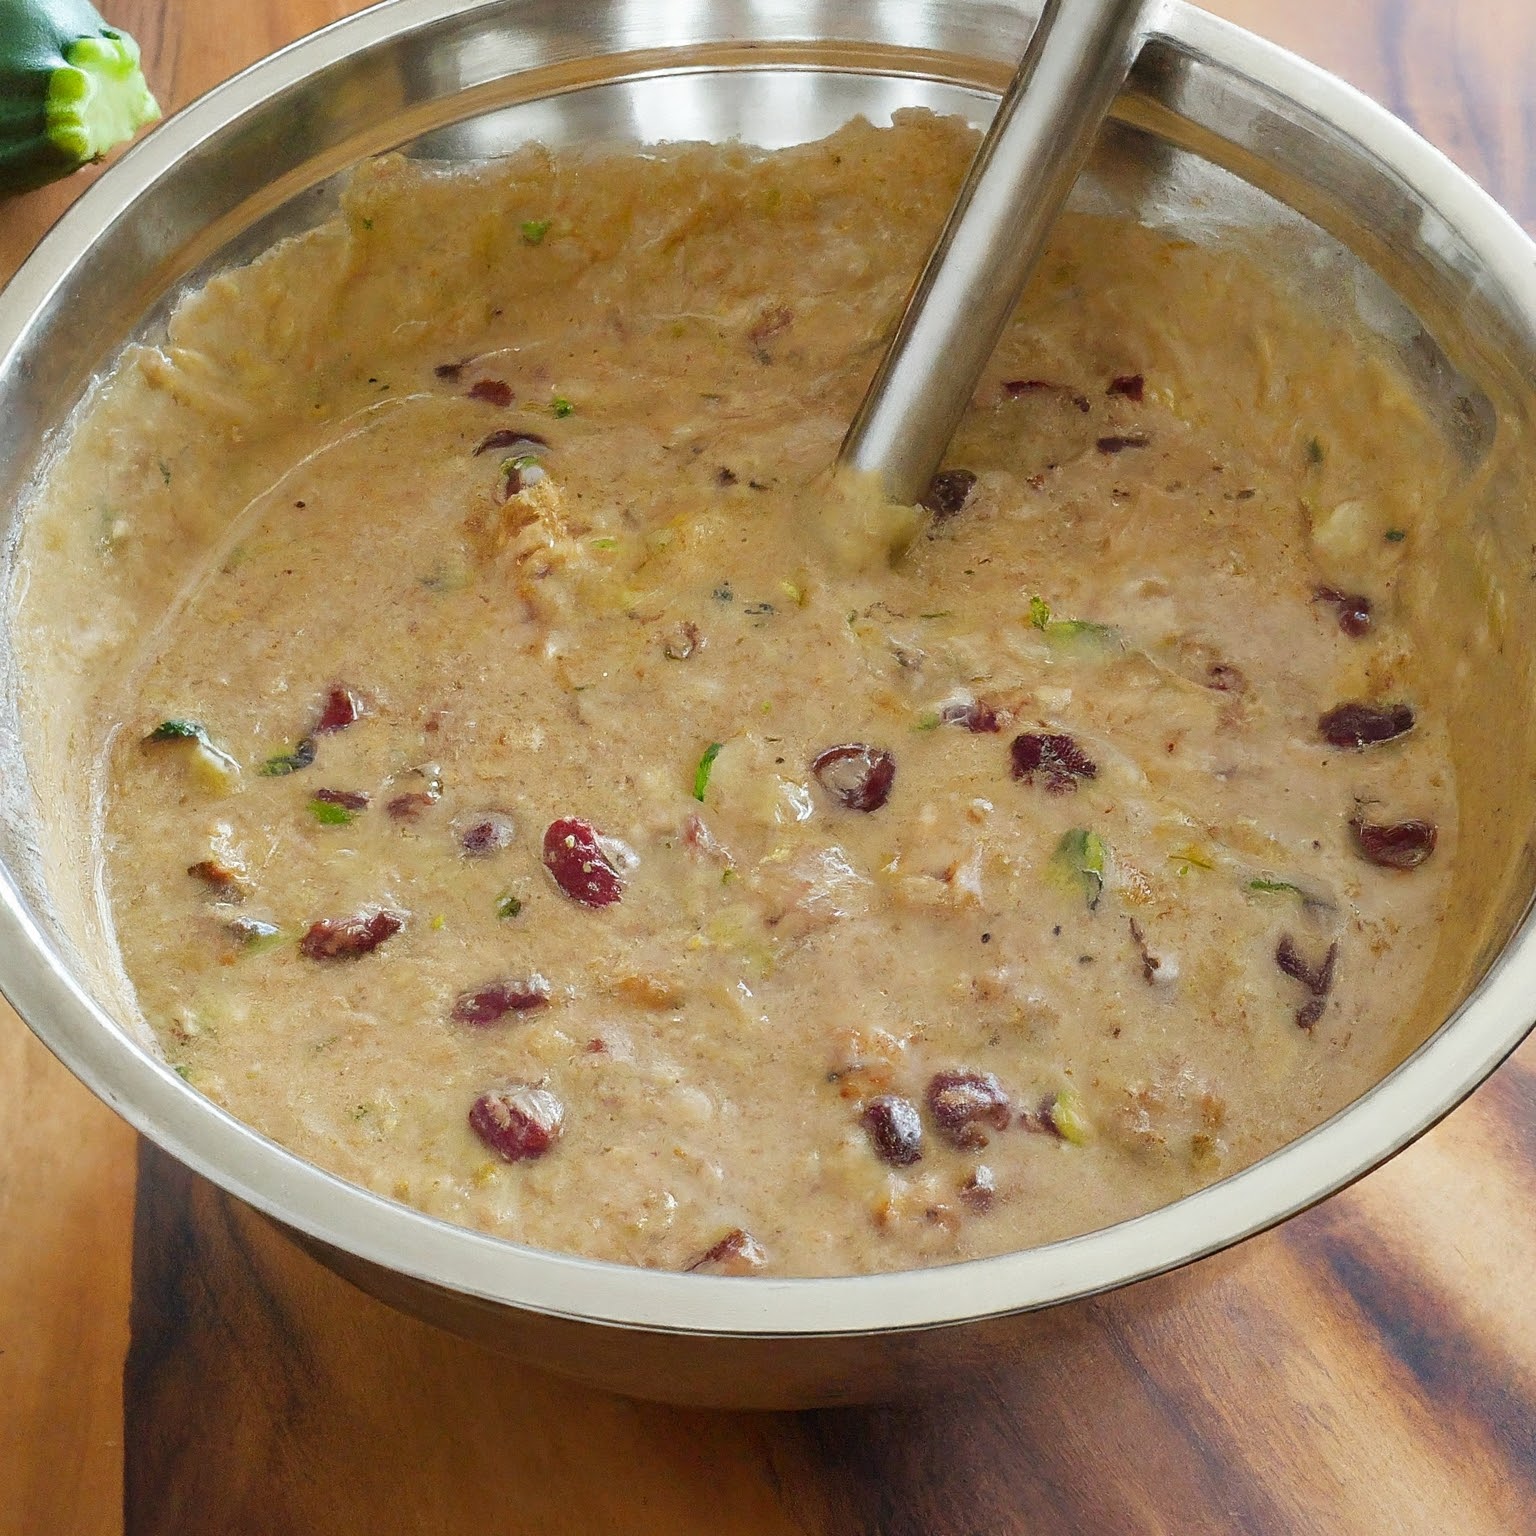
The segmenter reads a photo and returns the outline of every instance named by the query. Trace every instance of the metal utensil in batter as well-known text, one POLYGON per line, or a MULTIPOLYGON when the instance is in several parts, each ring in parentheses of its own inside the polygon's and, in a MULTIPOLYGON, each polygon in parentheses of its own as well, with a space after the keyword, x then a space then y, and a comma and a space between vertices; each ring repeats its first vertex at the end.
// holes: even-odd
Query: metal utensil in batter
POLYGON ((899 326, 841 447, 841 465, 875 474, 890 500, 912 505, 924 494, 1093 143, 1141 47, 1156 0, 1047 0, 1022 62, 985 135, 955 205, 909 298, 899 326))

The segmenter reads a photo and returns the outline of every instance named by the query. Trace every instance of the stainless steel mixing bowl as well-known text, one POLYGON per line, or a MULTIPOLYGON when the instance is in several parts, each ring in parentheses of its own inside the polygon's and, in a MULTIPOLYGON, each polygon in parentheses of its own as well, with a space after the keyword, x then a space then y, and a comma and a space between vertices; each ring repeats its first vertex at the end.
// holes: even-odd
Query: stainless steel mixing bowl
MULTIPOLYGON (((1534 777, 1529 551, 1536 546, 1536 477, 1526 437, 1536 385, 1536 248, 1490 199, 1403 125, 1340 82, 1228 25, 1169 3, 1107 131, 1081 198, 1215 240, 1256 233, 1287 261, 1299 300, 1361 314, 1396 347, 1412 386, 1463 452, 1471 492, 1441 553, 1448 579, 1482 581, 1503 640, 1487 667, 1456 675, 1452 738, 1497 731, 1501 763, 1465 756, 1458 906, 1435 1033, 1372 1092, 1314 1132, 1225 1181, 1143 1218, 1035 1250, 948 1267, 856 1278, 748 1281, 636 1270, 534 1250, 446 1224, 337 1180, 242 1126, 182 1082, 112 1016, 128 1017, 108 963, 110 941, 79 838, 57 824, 46 782, 60 768, 27 725, 7 632, 0 642, 0 985, 32 1028, 93 1089, 151 1139, 276 1221, 343 1275, 404 1308, 530 1361, 626 1392, 680 1401, 756 1406, 857 1401, 937 1379, 978 1357, 1038 1347, 1041 1310, 1183 1264, 1280 1221, 1375 1166, 1447 1112, 1514 1048, 1531 1024, 1536 945, 1527 916, 1534 866, 1521 787, 1534 777)), ((859 111, 877 120, 911 103, 984 119, 1029 35, 1032 7, 999 0, 392 0, 275 54, 166 123, 86 191, 0 297, 0 504, 7 508, 3 554, 10 591, 28 487, 89 384, 128 338, 154 336, 187 286, 326 216, 346 166, 386 147, 446 158, 492 154, 520 141, 738 137, 770 145, 816 137, 859 111)), ((1466 646, 1448 626, 1447 668, 1466 646)))

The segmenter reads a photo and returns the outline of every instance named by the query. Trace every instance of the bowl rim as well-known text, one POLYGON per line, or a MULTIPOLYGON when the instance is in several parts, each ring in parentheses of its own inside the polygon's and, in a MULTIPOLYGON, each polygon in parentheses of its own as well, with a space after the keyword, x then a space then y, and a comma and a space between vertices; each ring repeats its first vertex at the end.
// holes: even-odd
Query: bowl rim
MULTIPOLYGON (((659 1333, 754 1338, 877 1334, 958 1325, 1085 1297, 1178 1267, 1276 1224, 1366 1174, 1445 1116, 1513 1051, 1529 1030, 1536 988, 1536 924, 1529 909, 1486 973, 1441 1028, 1376 1086, 1323 1124, 1237 1174, 1142 1216, 1041 1247, 935 1267, 852 1276, 736 1279, 650 1270, 538 1249, 443 1221, 333 1176, 262 1136, 201 1095, 133 1040, 85 992, 34 917, 9 870, 0 870, 0 988, 37 1035, 85 1084, 143 1134, 226 1191, 324 1245, 417 1280, 495 1304, 566 1319, 659 1333)), ((387 0, 297 41, 233 77, 172 117, 85 191, 0 293, 0 372, 11 365, 29 321, 136 193, 168 173, 185 152, 306 76, 430 25, 500 3, 496 0, 387 0)), ((1325 121, 1469 237, 1476 255, 1515 308, 1525 334, 1536 338, 1536 246, 1501 208, 1450 161, 1383 108, 1316 66, 1179 0, 1166 0, 1154 34, 1179 53, 1260 82, 1325 121)))

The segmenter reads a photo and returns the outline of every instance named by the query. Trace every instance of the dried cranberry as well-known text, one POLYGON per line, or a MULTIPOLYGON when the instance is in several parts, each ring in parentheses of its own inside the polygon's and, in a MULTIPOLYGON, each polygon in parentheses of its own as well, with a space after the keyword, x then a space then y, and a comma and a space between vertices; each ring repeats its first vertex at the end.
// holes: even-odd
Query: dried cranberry
POLYGON ((1001 730, 1001 723, 995 709, 980 700, 956 701, 944 705, 939 712, 942 723, 958 725, 973 733, 995 733, 1001 730))
POLYGON ((1285 933, 1280 940, 1275 955, 1276 964, 1285 974, 1301 982, 1317 996, 1325 996, 1331 988, 1338 948, 1336 943, 1331 945, 1320 965, 1314 967, 1307 964, 1300 955, 1291 936, 1285 933))
POLYGON ((927 1106, 942 1135, 956 1147, 975 1149, 985 1146, 988 1140, 979 1123, 985 1123, 1000 1131, 1008 1126, 1011 1114, 1008 1096, 993 1074, 952 1070, 936 1073, 929 1083, 926 1092, 927 1106))
POLYGON ((1112 379, 1105 392, 1108 397, 1121 396, 1139 404, 1144 398, 1144 376, 1138 373, 1129 375, 1117 376, 1112 379))
POLYGON ((1048 793, 1075 792, 1078 780, 1095 778, 1099 769, 1068 734, 1025 733, 1016 737, 1011 745, 1011 771, 1013 779, 1032 784, 1038 772, 1048 793))
POLYGON ((459 839, 462 851, 466 857, 487 857, 508 847, 514 839, 515 827, 511 817, 499 811, 483 811, 456 818, 453 824, 453 830, 459 839))
POLYGON ((468 1114, 469 1126, 487 1146, 508 1162, 536 1159, 546 1154, 559 1138, 563 1128, 564 1108, 558 1097, 549 1090, 523 1082, 513 1082, 481 1094, 474 1102, 468 1114))
POLYGON ((605 854, 598 831, 588 822, 579 818, 560 818, 550 824, 543 838, 543 863, 558 886, 570 898, 589 908, 602 908, 621 900, 625 885, 624 877, 605 854))
POLYGON ((549 445, 546 439, 539 435, 520 429, 508 428, 495 431, 486 436, 473 451, 474 457, 493 451, 526 452, 537 449, 547 449, 549 445))
POLYGON ((1412 730, 1416 721, 1412 708, 1406 704, 1379 706, 1358 702, 1351 702, 1340 705, 1320 717, 1318 727, 1323 738, 1334 747, 1359 749, 1394 739, 1412 730))
POLYGON ((960 1198, 977 1213, 985 1213, 993 1207, 996 1195, 996 1180, 992 1169, 986 1165, 978 1165, 969 1175, 960 1190, 960 1198))
POLYGON ((978 476, 966 469, 953 469, 940 472, 933 477, 919 504, 940 520, 956 514, 966 505, 978 476))
POLYGON ((922 1126, 918 1110, 909 1100, 895 1095, 881 1095, 868 1101, 861 1117, 875 1150, 883 1160, 897 1166, 907 1166, 921 1159, 922 1126))
POLYGON ((1100 454, 1113 455, 1128 449, 1140 449, 1150 445, 1150 437, 1144 433, 1104 435, 1098 438, 1095 445, 1100 454))
POLYGON ((740 1227, 729 1232, 697 1259, 686 1266, 686 1272, 701 1272, 725 1275, 745 1275, 760 1269, 767 1261, 766 1251, 751 1235, 740 1227))
POLYGON ((888 751, 859 743, 851 743, 828 748, 820 753, 811 763, 811 771, 823 789, 846 808, 866 813, 875 811, 885 805, 891 793, 896 771, 894 757, 888 751))
POLYGON ((352 725, 366 713, 366 706, 360 695, 344 685, 338 684, 332 686, 328 693, 314 728, 314 734, 331 734, 352 725))
POLYGON ((534 1010, 547 1004, 550 997, 550 985, 541 975, 533 973, 525 978, 500 980, 459 996, 452 1007, 451 1016, 454 1021, 483 1027, 497 1023, 508 1013, 534 1010))
POLYGON ((1318 587, 1314 593, 1314 601, 1324 602, 1335 608, 1338 625, 1342 632, 1352 637, 1358 637, 1367 633, 1372 625, 1372 608, 1369 598, 1359 594, 1350 594, 1328 587, 1318 587))
POLYGON ((1393 824, 1371 824, 1358 814, 1349 821, 1354 843, 1360 855, 1374 865, 1402 870, 1413 870, 1426 861, 1434 851, 1437 840, 1437 827, 1431 822, 1415 819, 1393 824))
POLYGON ((435 803, 438 798, 436 794, 425 791, 414 791, 395 796, 386 803, 386 812, 392 819, 409 822, 415 822, 425 810, 435 803))
POLYGON ((783 332, 794 322, 794 311, 787 306, 781 304, 765 308, 747 332, 749 340, 758 344, 783 332))
POLYGON ((361 811, 371 805, 370 796, 365 792, 322 788, 315 791, 312 798, 322 802, 335 805, 351 811, 361 811))
POLYGON ((664 645, 664 654, 669 660, 686 660, 705 645, 704 638, 698 626, 690 620, 683 620, 670 633, 664 645))
POLYGON ((352 959, 370 953, 402 930, 405 924, 405 915, 387 909, 369 913, 360 913, 344 919, 321 919, 311 925, 300 942, 300 952, 308 958, 318 960, 352 959))
POLYGON ((1301 956, 1290 934, 1284 934, 1276 948, 1275 963, 1283 973, 1302 983, 1313 996, 1296 1012, 1295 1021, 1304 1031, 1310 1031, 1323 1013, 1326 998, 1332 988, 1338 951, 1337 943, 1331 944, 1322 962, 1315 966, 1309 965, 1301 956))
POLYGON ((1035 1112, 1025 1111, 1021 1116, 1021 1123, 1029 1130, 1047 1132, 1062 1140, 1067 1140, 1066 1131, 1059 1112, 1061 1094, 1053 1092, 1044 1096, 1035 1112))
POLYGON ((1056 393, 1069 400, 1081 413, 1089 413, 1090 403, 1086 395, 1074 390, 1069 385, 1040 379, 1017 379, 1003 382, 1002 387, 1009 399, 1040 393, 1056 393))
POLYGON ((513 391, 505 381, 492 378, 477 380, 467 391, 469 398, 502 408, 510 406, 513 400, 513 391))

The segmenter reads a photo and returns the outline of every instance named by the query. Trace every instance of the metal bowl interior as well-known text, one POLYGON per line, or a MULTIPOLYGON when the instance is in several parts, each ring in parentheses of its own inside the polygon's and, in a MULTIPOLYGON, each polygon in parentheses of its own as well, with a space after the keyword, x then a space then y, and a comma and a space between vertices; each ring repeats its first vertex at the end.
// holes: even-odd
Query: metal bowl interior
MULTIPOLYGON (((1458 674, 1459 637, 1447 633, 1444 664, 1466 726, 1500 721, 1501 763, 1471 750, 1459 768, 1469 835, 1438 993, 1426 1001, 1418 1047, 1374 1090, 1316 1131, 1225 1181, 1140 1219, 1039 1249, 951 1267, 845 1279, 736 1281, 640 1271, 542 1252, 445 1224, 331 1177, 242 1126, 182 1082, 120 1020, 131 1017, 85 845, 52 791, 70 701, 55 701, 46 732, 5 639, 1 646, 0 986, 50 1049, 149 1138, 285 1226, 341 1272, 398 1304, 542 1364, 641 1395, 742 1405, 851 1401, 926 1381, 976 1355, 1040 1339, 1021 1315, 1181 1265, 1281 1220, 1364 1173, 1444 1115, 1515 1047, 1530 1026, 1536 951, 1528 915, 1536 868, 1523 785, 1536 777, 1536 712, 1507 703, 1532 697, 1536 621, 1517 600, 1536 539, 1536 463, 1526 437, 1536 391, 1536 247, 1467 179, 1393 118, 1329 76, 1187 6, 1169 4, 1076 196, 1080 204, 1172 227, 1198 240, 1262 239, 1301 302, 1361 318, 1392 343, 1407 378, 1467 465, 1466 513, 1440 553, 1441 580, 1480 583, 1505 639, 1491 675, 1458 674)), ((156 338, 181 293, 329 214, 348 166, 386 148, 449 161, 495 155, 520 144, 736 138, 770 147, 817 137, 860 112, 878 122, 913 104, 984 122, 1028 35, 1034 8, 985 0, 739 0, 685 7, 547 0, 392 0, 263 61, 164 125, 82 197, 0 297, 0 480, 7 590, 11 593, 28 492, 81 400, 127 340, 156 338)))

